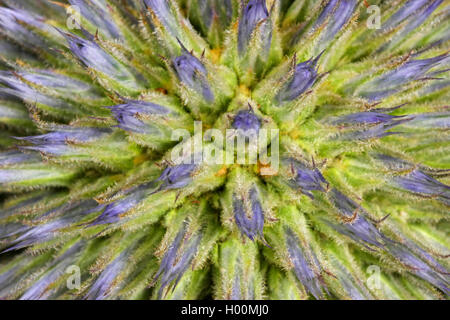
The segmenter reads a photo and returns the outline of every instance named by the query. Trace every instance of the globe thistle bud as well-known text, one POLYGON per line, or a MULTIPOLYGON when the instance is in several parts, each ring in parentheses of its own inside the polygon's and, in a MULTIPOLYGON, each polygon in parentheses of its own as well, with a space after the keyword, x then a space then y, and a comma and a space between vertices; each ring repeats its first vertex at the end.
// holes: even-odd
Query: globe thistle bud
POLYGON ((30 65, 36 64, 36 58, 30 53, 23 50, 18 46, 12 43, 10 43, 4 39, 0 39, 0 65, 16 66, 17 58, 21 61, 25 62, 30 65))
MULTIPOLYGON (((424 23, 433 12, 442 4, 443 0, 436 0, 431 2, 420 10, 420 11, 415 14, 411 15, 414 16, 414 20, 411 16, 411 20, 405 27, 398 35, 398 40, 406 38, 407 35, 414 30, 424 23)), ((389 24, 387 22, 385 28, 389 28, 389 24)), ((393 42, 397 42, 396 38, 393 42)), ((415 2, 420 2, 419 0, 415 2)))
POLYGON ((217 267, 224 266, 217 269, 216 278, 218 285, 215 289, 214 295, 217 299, 228 300, 256 300, 261 298, 263 291, 264 285, 262 281, 262 272, 258 258, 259 254, 256 244, 252 242, 243 243, 235 238, 228 237, 225 241, 221 243, 218 251, 217 262, 217 267))
POLYGON ((119 123, 120 128, 127 131, 145 134, 146 133, 150 133, 155 130, 155 128, 147 124, 142 120, 135 115, 159 115, 157 116, 168 115, 171 111, 171 110, 163 106, 153 103, 144 101, 132 100, 127 100, 125 104, 107 107, 111 109, 114 116, 119 123))
POLYGON ((49 194, 45 192, 30 192, 25 195, 16 199, 13 201, 8 201, 4 203, 2 210, 0 213, 0 219, 6 219, 14 215, 21 214, 25 214, 33 210, 40 202, 44 197, 49 194))
POLYGON ((87 68, 89 68, 99 72, 99 76, 106 77, 107 79, 111 79, 119 85, 115 88, 120 92, 125 90, 132 92, 142 88, 137 79, 143 78, 134 70, 129 69, 101 47, 95 41, 94 37, 85 31, 84 33, 89 39, 84 39, 70 33, 61 32, 66 39, 73 55, 87 68))
POLYGON ((142 201, 150 195, 156 192, 156 184, 152 181, 129 189, 124 191, 124 197, 109 204, 101 204, 97 207, 95 211, 101 211, 103 212, 93 221, 88 226, 93 226, 112 223, 120 221, 122 215, 127 213, 138 206, 142 201))
POLYGON ((75 205, 69 206, 69 208, 58 208, 47 213, 42 217, 38 217, 32 222, 37 225, 33 227, 25 226, 8 236, 17 235, 19 236, 8 242, 9 247, 2 252, 7 252, 20 249, 26 247, 47 242, 58 237, 58 231, 59 231, 72 225, 77 222, 81 221, 85 216, 85 214, 96 207, 96 202, 92 200, 80 201, 75 205), (47 222, 44 217, 57 210, 64 210, 64 214, 49 222, 47 222), (40 221, 43 219, 44 222, 40 221))
POLYGON ((247 4, 242 13, 239 24, 238 37, 238 51, 240 55, 244 54, 247 47, 248 46, 256 28, 259 27, 263 29, 262 34, 264 38, 262 41, 265 45, 262 47, 266 48, 270 48, 270 44, 272 36, 270 22, 266 21, 269 19, 269 12, 266 6, 266 0, 250 0, 247 4))
POLYGON ((218 0, 205 0, 203 1, 199 1, 199 6, 202 13, 201 16, 205 18, 205 26, 208 30, 213 23, 213 19, 219 19, 222 25, 223 26, 227 26, 231 22, 233 11, 233 7, 232 0, 226 0, 222 1, 218 0))
POLYGON ((68 167, 59 166, 51 166, 42 162, 41 160, 37 159, 31 161, 25 160, 23 162, 17 163, 12 167, 5 167, 0 169, 0 190, 25 189, 31 185, 35 184, 41 186, 65 186, 77 175, 77 169, 68 167))
POLYGON ((3 0, 3 3, 9 8, 16 10, 21 10, 25 13, 32 16, 35 15, 40 15, 40 22, 45 22, 44 15, 49 14, 55 17, 64 19, 66 17, 65 13, 65 8, 55 3, 49 2, 45 0, 37 0, 35 1, 25 8, 24 4, 20 1, 10 0, 3 0))
POLYGON ((74 0, 69 0, 70 4, 80 9, 82 16, 94 26, 107 36, 114 39, 122 39, 123 37, 119 28, 112 20, 107 18, 110 16, 108 10, 106 1, 98 1, 74 0))
POLYGON ((373 154, 373 158, 378 161, 382 163, 383 167, 391 171, 399 173, 412 170, 414 168, 414 164, 411 163, 402 159, 387 155, 386 154, 376 153, 377 154, 373 154))
POLYGON ((399 132, 388 132, 388 130, 400 125, 404 124, 414 119, 414 116, 409 116, 405 115, 401 116, 393 116, 382 112, 391 112, 403 106, 401 105, 396 107, 390 108, 373 109, 370 111, 361 112, 344 115, 345 116, 334 117, 329 120, 333 125, 339 126, 340 129, 346 129, 346 131, 338 137, 344 140, 364 140, 376 138, 381 138, 386 136, 401 133, 399 132))
POLYGON ((338 125, 371 125, 383 123, 387 123, 391 122, 395 119, 400 119, 405 116, 394 116, 387 114, 371 111, 363 112, 355 113, 343 116, 333 121, 333 124, 338 125))
POLYGON ((32 14, 27 11, 15 8, 14 9, 2 7, 0 9, 0 33, 21 43, 25 44, 33 49, 38 48, 45 48, 48 43, 46 40, 35 32, 30 30, 26 26, 33 28, 52 35, 56 37, 58 36, 54 29, 44 22, 42 17, 36 14, 32 14))
POLYGON ((25 290, 25 292, 21 295, 20 300, 40 300, 51 299, 52 297, 58 290, 51 286, 64 276, 63 270, 67 269, 70 265, 74 263, 78 254, 83 250, 84 241, 80 240, 74 244, 69 248, 60 256, 55 258, 52 262, 48 269, 35 283, 25 290))
POLYGON ((60 130, 45 134, 36 136, 22 137, 16 137, 16 139, 22 140, 33 143, 35 146, 22 146, 23 149, 39 151, 43 153, 62 156, 61 155, 75 154, 75 150, 68 144, 73 143, 85 143, 102 138, 102 136, 112 133, 111 129, 91 128, 86 127, 80 128, 66 126, 60 128, 60 130))
POLYGON ((24 153, 16 151, 6 151, 8 152, 4 152, 0 153, 0 167, 5 167, 12 166, 16 164, 21 164, 33 162, 41 160, 37 153, 24 153))
MULTIPOLYGON (((140 257, 142 263, 146 264, 154 260, 153 255, 150 251, 161 240, 161 230, 158 228, 147 228, 140 230, 136 230, 132 232, 119 232, 114 235, 117 242, 114 244, 104 246, 105 253, 99 252, 93 252, 95 258, 97 258, 95 262, 95 269, 91 268, 90 272, 91 276, 89 280, 91 284, 87 290, 83 290, 85 293, 83 298, 91 300, 118 299, 122 299, 130 296, 131 292, 127 292, 127 290, 123 290, 125 286, 120 283, 120 279, 135 275, 138 270, 135 266, 131 267, 127 264, 138 257, 140 257)), ((140 295, 145 289, 145 284, 132 284, 134 294, 140 295)))
POLYGON ((190 19, 193 25, 199 29, 204 36, 208 38, 213 47, 219 46, 223 41, 225 37, 221 31, 229 26, 232 20, 234 9, 232 0, 203 0, 201 1, 189 0, 187 4, 190 19))
POLYGON ((325 43, 331 41, 341 29, 345 26, 352 16, 354 12, 357 5, 357 0, 342 0, 338 2, 331 0, 326 5, 318 19, 317 25, 321 24, 328 17, 329 20, 325 31, 324 38, 325 43))
POLYGON ((449 294, 450 290, 450 285, 448 279, 446 279, 442 271, 437 270, 429 265, 429 261, 425 258, 421 257, 413 252, 408 246, 392 240, 387 242, 387 248, 392 255, 396 258, 403 264, 408 267, 410 271, 419 277, 439 288, 446 294, 449 294))
POLYGON ((153 11, 158 19, 173 37, 178 38, 180 37, 176 20, 169 6, 169 2, 166 0, 144 0, 145 6, 153 11))
POLYGON ((162 298, 165 288, 173 282, 173 288, 176 287, 181 278, 193 260, 197 253, 198 247, 202 237, 201 233, 187 237, 186 232, 187 225, 183 224, 182 228, 177 234, 170 247, 162 259, 159 269, 154 278, 153 283, 155 283, 161 276, 161 283, 158 292, 158 299, 162 298))
POLYGON ((84 297, 84 299, 89 300, 102 300, 107 298, 118 290, 118 288, 114 286, 114 281, 120 274, 127 265, 126 257, 127 257, 126 251, 123 252, 115 259, 110 263, 109 263, 89 289, 89 290, 84 297))
POLYGON ((255 114, 252 109, 248 110, 242 110, 238 112, 234 118, 232 125, 234 129, 239 129, 245 132, 249 131, 253 131, 256 133, 258 132, 261 126, 261 122, 260 120, 255 114))
POLYGON ((157 180, 163 182, 160 187, 161 190, 165 190, 176 189, 182 188, 188 185, 192 180, 192 175, 196 168, 197 168, 197 164, 181 164, 174 166, 170 166, 165 169, 161 175, 157 180))
POLYGON ((376 101, 389 96, 401 90, 403 85, 407 84, 412 81, 419 80, 425 76, 430 69, 439 65, 446 59, 448 58, 448 53, 431 58, 418 60, 411 60, 405 63, 396 69, 388 72, 363 85, 360 95, 372 101, 376 101))
POLYGON ((182 83, 198 93, 208 102, 214 102, 214 95, 208 82, 206 78, 207 74, 207 70, 200 60, 199 60, 190 53, 182 45, 183 54, 173 59, 172 64, 179 79, 182 83))
POLYGON ((237 195, 233 194, 233 204, 234 218, 237 226, 242 234, 246 235, 250 239, 254 241, 256 237, 260 237, 264 240, 263 234, 264 220, 264 213, 259 199, 257 190, 254 187, 249 190, 248 198, 249 197, 251 212, 250 219, 246 211, 244 200, 237 197, 237 195))
POLYGON ((334 244, 330 244, 326 251, 327 262, 328 262, 327 266, 334 277, 330 277, 331 281, 330 289, 337 292, 341 290, 345 296, 352 300, 373 300, 374 297, 367 286, 368 282, 360 268, 360 263, 359 259, 352 259, 349 250, 346 246, 339 246, 334 244))
POLYGON ((130 139, 140 145, 151 148, 153 150, 161 150, 174 144, 172 135, 175 130, 185 129, 191 132, 193 127, 192 118, 180 106, 178 100, 166 96, 158 93, 153 93, 144 97, 143 100, 136 100, 120 97, 124 104, 106 107, 112 111, 112 113, 117 122, 117 126, 126 132, 130 135, 130 139))
POLYGON ((450 112, 430 112, 424 113, 414 115, 414 118, 403 126, 410 127, 417 129, 427 130, 432 129, 440 129, 445 130, 450 128, 450 112))
POLYGON ((267 285, 272 296, 274 300, 305 300, 309 297, 300 289, 296 282, 297 282, 296 276, 290 273, 287 273, 273 266, 269 271, 267 285))
MULTIPOLYGON (((345 140, 365 140, 385 137, 391 135, 401 134, 401 132, 387 131, 397 126, 407 122, 413 119, 413 117, 406 118, 401 116, 399 119, 382 116, 378 116, 377 120, 380 123, 361 129, 351 130, 350 132, 346 132, 339 136, 340 139, 345 140)), ((358 120, 360 125, 369 119, 363 119, 360 114, 359 119, 356 119, 354 125, 358 123, 358 120)))
POLYGON ((198 166, 195 164, 179 164, 181 165, 170 166, 165 169, 158 178, 154 180, 129 189, 124 191, 124 197, 107 205, 103 204, 99 205, 98 210, 103 210, 103 213, 90 224, 94 225, 118 222, 121 216, 127 213, 138 206, 145 199, 152 195, 163 191, 179 189, 188 186, 192 181, 192 174, 198 166))
POLYGON ((321 276, 322 268, 313 252, 309 255, 307 255, 305 250, 301 245, 298 238, 291 228, 287 227, 284 229, 286 245, 289 254, 289 258, 293 266, 293 270, 297 278, 306 289, 310 293, 317 299, 324 299, 323 291, 326 287, 322 281, 321 276))
POLYGON ((426 5, 429 1, 425 0, 409 0, 386 21, 383 25, 383 29, 386 30, 395 27, 405 20, 405 19, 409 18, 420 9, 426 5))
POLYGON ((321 24, 325 22, 325 21, 328 17, 333 11, 335 9, 336 5, 339 1, 340 0, 331 0, 327 2, 325 6, 320 13, 314 24, 316 27, 321 25, 321 24))
POLYGON ((374 158, 382 164, 382 167, 394 173, 394 176, 386 177, 386 180, 392 185, 403 190, 416 194, 437 199, 442 202, 448 204, 450 203, 450 187, 429 176, 432 175, 438 175, 441 173, 446 174, 447 170, 440 170, 430 169, 424 166, 415 164, 396 157, 383 154, 374 154, 374 158))
POLYGON ((226 196, 221 199, 224 210, 222 217, 222 221, 232 230, 236 230, 242 235, 244 239, 247 238, 253 241, 260 240, 264 245, 268 246, 263 233, 263 229, 266 223, 273 220, 272 211, 272 200, 267 198, 266 188, 258 182, 260 181, 247 179, 249 173, 236 167, 232 172, 230 178, 227 183, 226 190, 226 196))
POLYGON ((3 84, 5 86, 0 87, 0 93, 7 94, 18 98, 28 103, 33 103, 40 107, 49 111, 57 112, 56 110, 62 111, 66 113, 73 113, 74 106, 67 102, 61 99, 49 96, 40 92, 36 89, 27 84, 18 78, 10 72, 6 71, 0 71, 0 84, 3 84))
POLYGON ((56 73, 49 70, 33 70, 28 72, 24 71, 18 72, 17 71, 16 76, 39 87, 47 89, 51 89, 62 95, 67 98, 71 98, 67 91, 69 91, 72 96, 79 94, 90 95, 90 98, 95 98, 95 95, 98 94, 92 87, 85 82, 75 79, 71 77, 56 73))
POLYGON ((317 66, 318 61, 322 54, 313 59, 308 60, 304 62, 297 64, 292 78, 278 93, 275 100, 279 103, 289 102, 295 100, 303 94, 314 85, 318 77, 317 66))
POLYGON ((309 192, 315 190, 325 192, 328 187, 328 183, 325 179, 321 173, 317 168, 311 169, 303 163, 294 159, 290 159, 284 162, 290 166, 290 172, 292 177, 289 181, 289 185, 293 188, 298 190, 312 199, 315 197, 309 192))
POLYGON ((439 200, 448 205, 450 204, 450 186, 444 184, 436 180, 425 174, 419 170, 416 169, 411 172, 405 175, 397 176, 393 178, 393 182, 400 188, 416 194, 421 194, 426 196, 430 196, 439 200))
POLYGON ((331 224, 326 222, 339 232, 347 236, 357 242, 362 244, 368 249, 367 244, 382 248, 384 246, 383 241, 385 238, 379 231, 373 223, 367 220, 365 210, 352 200, 333 187, 328 194, 328 197, 331 203, 343 218, 345 224, 331 224))

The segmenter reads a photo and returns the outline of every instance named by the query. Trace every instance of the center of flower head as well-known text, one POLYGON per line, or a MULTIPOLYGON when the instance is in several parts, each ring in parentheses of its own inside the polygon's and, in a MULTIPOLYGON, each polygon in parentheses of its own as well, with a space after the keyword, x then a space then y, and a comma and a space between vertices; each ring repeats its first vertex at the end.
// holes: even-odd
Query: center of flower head
POLYGON ((232 126, 236 129, 240 129, 244 131, 248 131, 252 130, 257 133, 260 129, 261 125, 259 118, 254 114, 253 110, 242 110, 237 113, 237 114, 234 119, 232 126))

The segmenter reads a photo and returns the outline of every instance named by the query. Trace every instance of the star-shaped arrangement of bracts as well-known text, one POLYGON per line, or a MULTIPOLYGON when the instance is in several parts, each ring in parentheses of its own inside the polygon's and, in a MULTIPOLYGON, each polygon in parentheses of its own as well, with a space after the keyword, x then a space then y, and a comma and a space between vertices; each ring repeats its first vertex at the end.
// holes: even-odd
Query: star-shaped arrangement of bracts
POLYGON ((346 299, 447 299, 450 290, 449 265, 450 150, 449 65, 450 4, 443 0, 358 1, 354 0, 38 0, 32 1, 0 0, 0 299, 346 299), (265 152, 277 165, 250 154, 240 161, 224 147, 237 137, 245 140, 236 150, 265 152), (193 148, 199 140, 205 149, 232 161, 205 161, 205 153, 193 148), (277 132, 276 139, 268 136, 253 142, 262 131, 277 132))

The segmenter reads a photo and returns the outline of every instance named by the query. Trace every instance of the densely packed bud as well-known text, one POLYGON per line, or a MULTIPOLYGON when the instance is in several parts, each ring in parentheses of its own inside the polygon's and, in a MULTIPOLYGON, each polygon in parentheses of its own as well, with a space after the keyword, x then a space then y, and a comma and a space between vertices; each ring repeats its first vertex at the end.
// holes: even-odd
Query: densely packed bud
POLYGON ((314 85, 318 77, 317 66, 318 61, 321 55, 317 57, 303 62, 296 65, 294 73, 291 80, 283 87, 277 95, 276 99, 278 103, 289 102, 296 99, 303 94, 314 85))
POLYGON ((329 193, 329 200, 342 217, 344 223, 338 224, 332 224, 332 227, 341 233, 347 236, 355 241, 360 243, 367 247, 368 244, 378 247, 384 247, 383 243, 384 237, 372 222, 367 219, 365 210, 359 205, 338 190, 333 188, 329 193))
POLYGON ((217 299, 232 300, 255 300, 262 298, 264 287, 262 280, 262 272, 258 258, 259 254, 256 245, 252 242, 243 243, 232 237, 221 243, 215 261, 217 270, 216 275, 218 281, 218 285, 215 289, 214 295, 217 299))
POLYGON ((310 191, 318 191, 325 192, 328 187, 328 183, 323 176, 320 171, 316 168, 311 168, 303 162, 293 159, 286 159, 283 161, 287 171, 289 169, 288 175, 288 179, 287 183, 291 188, 296 189, 300 192, 306 195, 312 199, 314 198, 310 191))
POLYGON ((286 246, 289 254, 289 258, 293 266, 294 271, 298 279, 313 296, 317 299, 323 298, 323 284, 320 275, 322 269, 313 252, 309 256, 301 246, 298 238, 288 226, 285 231, 286 246))
POLYGON ((72 53, 85 67, 93 70, 97 73, 98 77, 104 81, 110 82, 112 87, 120 93, 126 94, 127 92, 133 93, 143 88, 142 81, 142 76, 132 69, 124 65, 109 53, 104 50, 95 40, 95 37, 86 32, 85 33, 88 39, 84 39, 73 34, 62 32, 68 43, 72 53))
POLYGON ((266 21, 269 19, 269 14, 268 10, 266 6, 266 0, 250 0, 247 4, 242 13, 239 24, 238 43, 238 51, 240 55, 243 55, 248 46, 253 35, 254 35, 257 28, 261 29, 262 40, 264 50, 270 49, 270 46, 272 35, 270 22, 266 21))
POLYGON ((394 70, 386 72, 365 84, 359 89, 360 95, 372 101, 378 101, 395 93, 402 90, 403 86, 413 81, 426 77, 429 70, 441 64, 444 60, 448 58, 448 53, 431 58, 423 59, 410 60, 394 70))
POLYGON ((342 0, 338 1, 330 0, 325 7, 319 17, 317 23, 319 26, 326 19, 328 19, 323 40, 327 42, 333 39, 338 32, 345 26, 352 16, 357 5, 357 0, 342 0))
POLYGON ((183 50, 183 54, 173 59, 172 63, 178 77, 181 82, 182 83, 198 93, 202 95, 205 100, 210 103, 214 102, 214 95, 210 87, 206 78, 207 74, 207 70, 202 63, 182 46, 183 50))
POLYGON ((261 123, 260 119, 256 116, 252 109, 248 110, 242 110, 237 113, 233 120, 233 125, 232 123, 233 128, 243 130, 244 132, 247 131, 251 130, 257 133, 261 127, 261 123))
POLYGON ((163 293, 167 286, 173 282, 174 287, 178 284, 183 274, 187 269, 196 255, 199 244, 202 238, 202 234, 198 234, 194 235, 189 238, 186 238, 186 224, 184 224, 178 233, 161 261, 159 269, 155 276, 153 281, 157 281, 160 276, 161 278, 161 283, 158 292, 158 297, 162 299, 163 293))

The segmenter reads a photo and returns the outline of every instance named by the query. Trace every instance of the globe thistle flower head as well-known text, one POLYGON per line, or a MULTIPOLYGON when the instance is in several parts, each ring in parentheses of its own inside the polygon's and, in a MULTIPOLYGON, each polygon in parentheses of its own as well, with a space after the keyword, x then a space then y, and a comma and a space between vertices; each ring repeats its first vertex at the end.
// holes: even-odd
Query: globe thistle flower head
POLYGON ((200 0, 94 0, 22 1, 0 0, 0 299, 297 299, 448 299, 449 290, 448 208, 450 204, 448 78, 449 66, 448 8, 442 0, 357 1, 353 0, 200 0))

